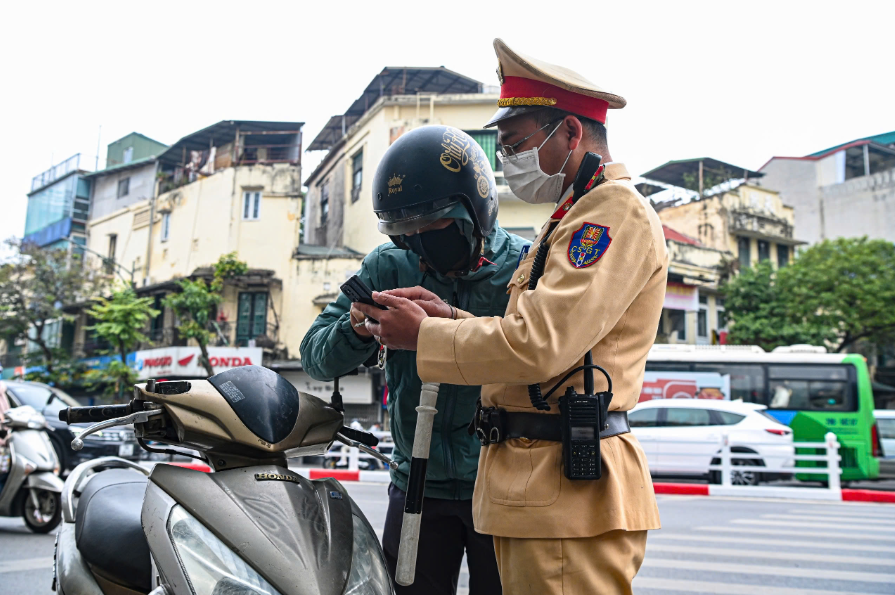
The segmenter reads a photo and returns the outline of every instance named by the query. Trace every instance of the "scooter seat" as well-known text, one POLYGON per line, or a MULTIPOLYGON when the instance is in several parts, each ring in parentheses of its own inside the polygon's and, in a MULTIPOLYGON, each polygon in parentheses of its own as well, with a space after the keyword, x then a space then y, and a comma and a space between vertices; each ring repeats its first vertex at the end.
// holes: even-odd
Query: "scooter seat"
POLYGON ((83 490, 77 507, 75 532, 76 544, 84 560, 89 563, 96 573, 117 584, 143 592, 151 591, 151 564, 149 547, 141 525, 141 511, 148 478, 136 471, 124 469, 111 469, 97 474, 90 479, 83 490))

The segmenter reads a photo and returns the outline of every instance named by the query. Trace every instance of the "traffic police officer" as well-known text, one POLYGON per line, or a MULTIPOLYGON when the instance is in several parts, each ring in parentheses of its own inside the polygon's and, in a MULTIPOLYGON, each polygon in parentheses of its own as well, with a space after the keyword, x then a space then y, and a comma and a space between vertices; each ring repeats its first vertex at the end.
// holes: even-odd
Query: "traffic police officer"
MULTIPOLYGON (((486 428, 474 496, 475 529, 495 536, 495 548, 505 593, 631 593, 631 583, 643 560, 647 530, 659 528, 659 514, 644 452, 628 427, 625 413, 638 402, 648 352, 654 341, 664 299, 668 260, 661 223, 647 200, 637 192, 624 165, 611 160, 605 138, 606 111, 626 105, 622 97, 606 92, 577 73, 515 52, 499 39, 494 42, 499 62, 500 108, 489 125, 497 124, 506 180, 515 194, 528 203, 558 201, 558 207, 508 283, 510 300, 504 317, 470 317, 463 313, 455 319, 425 289, 413 288, 374 294, 374 298, 391 309, 387 312, 368 310, 380 323, 368 322, 368 329, 390 347, 417 350, 417 366, 422 381, 481 385, 483 411, 498 411, 507 421, 496 433, 486 428), (569 480, 564 475, 561 443, 512 426, 513 419, 554 416, 546 421, 558 426, 557 397, 548 398, 549 412, 535 408, 526 384, 540 385, 546 391, 584 361, 587 353, 611 375, 614 395, 610 404, 612 431, 601 433, 602 475, 599 480, 569 480), (604 158, 582 196, 573 196, 573 183, 589 151, 604 158), (536 254, 542 242, 549 244, 543 275, 532 290, 529 285, 536 254)), ((585 381, 580 371, 567 382, 583 394, 585 381)), ((606 382, 598 375, 597 390, 607 390, 606 382)))

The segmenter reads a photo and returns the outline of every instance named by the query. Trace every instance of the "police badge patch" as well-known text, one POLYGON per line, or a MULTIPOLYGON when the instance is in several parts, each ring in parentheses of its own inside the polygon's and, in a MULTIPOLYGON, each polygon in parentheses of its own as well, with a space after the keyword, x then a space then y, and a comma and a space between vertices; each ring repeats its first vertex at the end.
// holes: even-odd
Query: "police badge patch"
POLYGON ((608 233, 610 227, 585 222, 572 236, 568 250, 568 257, 572 265, 576 268, 585 268, 597 262, 607 250, 612 240, 608 233))

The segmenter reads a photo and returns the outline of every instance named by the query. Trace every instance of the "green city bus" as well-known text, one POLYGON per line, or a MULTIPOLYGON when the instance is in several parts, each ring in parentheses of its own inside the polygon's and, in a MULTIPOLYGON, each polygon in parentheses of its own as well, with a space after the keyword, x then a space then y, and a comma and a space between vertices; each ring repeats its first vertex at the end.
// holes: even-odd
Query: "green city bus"
MULTIPOLYGON (((792 429, 794 442, 823 442, 828 431, 834 433, 839 440, 843 481, 874 479, 879 476, 879 437, 873 413, 874 404, 869 374, 864 357, 854 354, 831 354, 818 347, 798 345, 778 348, 769 353, 756 346, 655 345, 650 351, 640 401, 665 398, 699 398, 741 400, 767 406, 766 413, 792 429)), ((815 481, 826 479, 824 475, 799 474, 798 479, 815 481)), ((799 461, 798 467, 825 466, 825 462, 799 461)), ((797 454, 822 454, 823 450, 799 449, 797 454)))

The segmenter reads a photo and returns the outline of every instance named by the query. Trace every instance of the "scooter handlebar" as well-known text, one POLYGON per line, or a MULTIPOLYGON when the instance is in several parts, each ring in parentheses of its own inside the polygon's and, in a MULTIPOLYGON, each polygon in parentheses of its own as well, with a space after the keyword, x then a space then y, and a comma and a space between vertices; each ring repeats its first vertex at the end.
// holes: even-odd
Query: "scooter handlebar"
POLYGON ((69 424, 78 423, 91 423, 124 417, 132 413, 132 407, 128 404, 123 405, 107 405, 87 407, 73 407, 64 409, 59 412, 59 420, 69 424))

